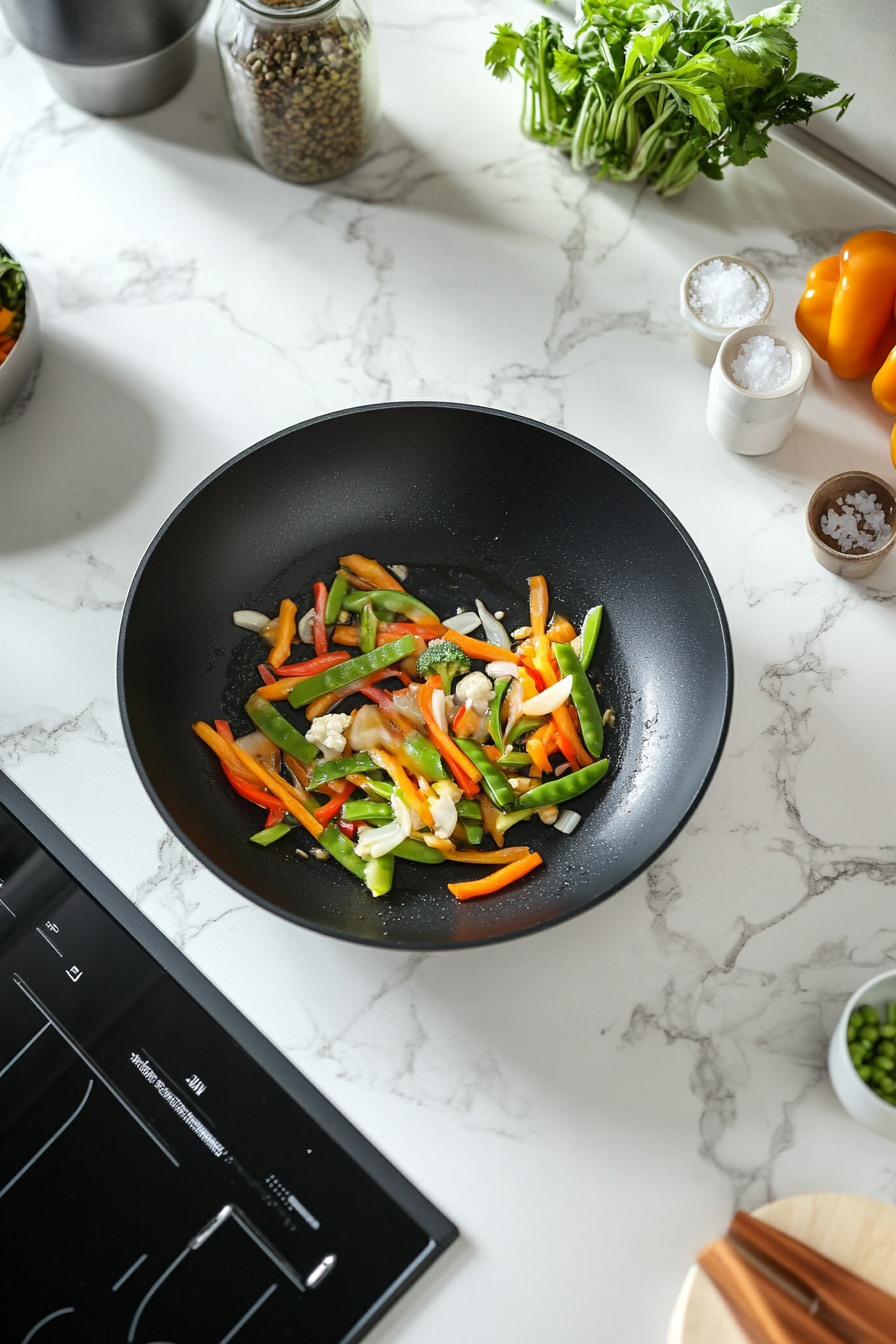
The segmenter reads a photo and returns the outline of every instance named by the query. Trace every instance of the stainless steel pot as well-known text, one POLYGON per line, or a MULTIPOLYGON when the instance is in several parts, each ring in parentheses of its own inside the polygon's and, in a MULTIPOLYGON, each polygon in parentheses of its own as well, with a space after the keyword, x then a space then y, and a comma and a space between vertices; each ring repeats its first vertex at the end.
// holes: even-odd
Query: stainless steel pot
POLYGON ((195 32, 209 0, 76 0, 0 0, 0 6, 15 37, 41 61, 53 86, 61 96, 74 105, 97 115, 124 116, 148 110, 172 98, 190 77, 196 61, 195 32))

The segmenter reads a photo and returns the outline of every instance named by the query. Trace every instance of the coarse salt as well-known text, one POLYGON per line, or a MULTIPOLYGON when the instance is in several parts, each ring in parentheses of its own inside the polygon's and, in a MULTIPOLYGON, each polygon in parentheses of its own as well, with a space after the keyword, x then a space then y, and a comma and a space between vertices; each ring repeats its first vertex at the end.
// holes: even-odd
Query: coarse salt
POLYGON ((778 345, 771 336, 756 335, 741 345, 738 354, 732 362, 731 370, 734 379, 741 388, 752 391, 771 391, 782 387, 791 378, 792 366, 791 355, 785 346, 778 345))
POLYGON ((877 550, 886 544, 891 534, 891 527, 886 522, 886 515, 875 494, 861 491, 852 494, 846 494, 845 505, 842 498, 836 502, 844 508, 841 515, 832 508, 820 518, 821 531, 833 540, 843 552, 849 552, 855 547, 869 552, 877 550))
POLYGON ((692 310, 706 321, 718 326, 737 328, 762 319, 768 306, 770 288, 763 282, 758 282, 746 268, 734 262, 725 262, 717 258, 698 267, 691 276, 688 286, 688 298, 692 310))

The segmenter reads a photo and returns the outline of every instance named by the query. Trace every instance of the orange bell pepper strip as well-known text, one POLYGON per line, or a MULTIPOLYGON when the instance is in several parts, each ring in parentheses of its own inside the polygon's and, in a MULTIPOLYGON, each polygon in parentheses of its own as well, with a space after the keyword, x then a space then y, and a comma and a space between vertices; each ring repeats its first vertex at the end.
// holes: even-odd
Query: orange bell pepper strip
POLYGON ((878 370, 872 382, 872 394, 879 405, 891 414, 896 415, 896 347, 890 351, 886 359, 878 370))
POLYGON ((371 584, 372 589, 387 589, 395 591, 406 591, 391 572, 386 569, 375 561, 358 554, 351 554, 338 558, 341 566, 371 584))
POLYGON ((503 852, 460 849, 452 846, 444 851, 446 859, 458 862, 491 865, 505 865, 530 857, 531 851, 525 846, 507 847, 503 852))
MULTIPOLYGON (((322 657, 310 660, 307 665, 290 665, 290 667, 307 666, 310 670, 300 675, 286 675, 258 688, 255 693, 261 698, 271 701, 279 701, 287 698, 289 693, 294 687, 310 677, 348 660, 350 656, 348 653, 333 652, 322 657)), ((279 671, 283 673, 284 667, 280 667, 279 671)))
POLYGON ((492 661, 507 661, 517 664, 521 662, 520 656, 512 650, 505 649, 477 639, 462 635, 450 628, 445 628, 445 632, 442 637, 454 643, 466 653, 469 657, 487 662, 492 661))
POLYGON ((560 738, 564 738, 571 747, 578 766, 586 766, 593 763, 593 759, 586 750, 573 723, 570 710, 568 705, 562 705, 552 713, 552 718, 556 727, 558 742, 566 755, 560 738))
POLYGON ((828 336, 827 359, 833 372, 842 378, 855 378, 875 372, 887 353, 879 353, 879 344, 892 317, 896 295, 896 234, 879 229, 855 235, 844 244, 840 253, 840 276, 833 302, 828 336))
POLYGON ((433 817, 427 801, 413 783, 396 756, 381 748, 369 748, 369 754, 376 765, 385 770, 402 794, 408 807, 412 809, 430 829, 434 829, 433 817))
POLYGON ((296 635, 296 621, 297 605, 288 598, 281 601, 277 626, 276 640, 268 660, 271 667, 278 668, 285 662, 289 654, 292 643, 296 635))
POLYGON ((14 312, 4 307, 0 307, 0 335, 6 332, 10 326, 15 316, 14 312))
POLYGON ((315 614, 312 627, 315 652, 318 656, 325 656, 328 652, 328 643, 324 617, 328 595, 327 586, 321 582, 313 583, 314 604, 315 614))
POLYGON ((360 626, 356 624, 354 625, 335 625, 331 633, 331 642, 342 646, 351 647, 356 647, 360 645, 360 626))
POLYGON ((315 838, 321 834, 323 827, 302 805, 296 792, 278 775, 257 762, 235 743, 228 743, 206 723, 200 721, 192 725, 193 730, 219 757, 223 762, 238 770, 242 765, 242 773, 248 772, 256 777, 315 838))
POLYGON ((468 882, 448 884, 448 890, 457 898, 463 900, 492 894, 524 876, 542 863, 540 854, 532 853, 526 858, 504 865, 486 878, 468 882))
POLYGON ((530 623, 533 637, 544 636, 548 610, 548 593, 545 577, 538 575, 529 578, 530 610, 530 623))
POLYGON ((534 734, 526 740, 525 748, 537 769, 543 773, 553 773, 544 743, 534 734))
POLYGON ((397 623, 383 622, 378 625, 377 638, 377 644, 390 642, 401 637, 406 634, 410 634, 428 641, 445 637, 447 630, 441 623, 423 625, 416 623, 397 623))
POLYGON ((441 678, 435 674, 419 687, 417 694, 417 703, 424 718, 430 739, 447 762, 458 784, 468 798, 474 797, 479 791, 478 785, 481 775, 471 761, 455 745, 451 739, 441 728, 435 718, 432 709, 432 701, 434 689, 441 688, 441 678))
POLYGON ((575 638, 577 633, 575 627, 564 616, 555 614, 546 632, 548 638, 552 643, 557 642, 569 643, 575 638))

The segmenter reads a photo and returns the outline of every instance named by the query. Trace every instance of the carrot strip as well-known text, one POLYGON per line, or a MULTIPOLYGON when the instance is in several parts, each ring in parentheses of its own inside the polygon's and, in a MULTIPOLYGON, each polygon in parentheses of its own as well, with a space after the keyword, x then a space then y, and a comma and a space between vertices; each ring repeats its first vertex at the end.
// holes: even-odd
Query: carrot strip
POLYGON ((288 598, 281 601, 278 620, 276 640, 268 661, 271 667, 277 668, 286 661, 292 643, 296 635, 296 619, 297 605, 288 598))
POLYGON ((533 635, 537 637, 545 635, 545 625, 548 609, 548 593, 545 578, 540 576, 529 577, 530 603, 530 623, 533 635))
POLYGON ((352 625, 338 625, 334 626, 331 634, 331 642, 343 646, 352 647, 356 647, 360 645, 360 628, 358 624, 352 625))
POLYGON ((385 643, 398 638, 405 634, 410 634, 430 641, 436 638, 444 638, 447 628, 437 622, 432 624, 394 622, 384 622, 379 625, 377 635, 378 643, 385 643))
POLYGON ((469 657, 485 661, 507 661, 519 664, 521 660, 518 654, 511 650, 501 648, 492 644, 465 636, 450 628, 445 628, 444 638, 454 643, 464 651, 469 657))
POLYGON ((370 748, 369 753, 374 762, 388 773, 404 797, 408 805, 430 829, 434 829, 432 814, 426 800, 413 783, 402 765, 392 753, 380 748, 370 748))
POLYGON ((214 720, 215 730, 219 736, 229 743, 233 743, 234 739, 233 734, 228 721, 220 719, 214 720))
POLYGON ((371 583, 374 589, 386 589, 396 591, 406 591, 390 571, 386 569, 377 562, 354 552, 353 554, 339 557, 339 562, 341 566, 371 583))
POLYGON ((444 851, 447 859, 459 862, 493 865, 504 865, 516 862, 529 857, 531 852, 526 846, 507 847, 502 851, 483 851, 452 848, 444 851))
POLYGON ((273 771, 268 769, 255 761, 237 745, 233 744, 232 749, 246 767, 277 796, 285 808, 316 838, 321 834, 323 828, 313 815, 303 806, 296 791, 292 788, 273 771))
POLYGON ((455 745, 441 728, 433 715, 432 700, 434 689, 441 686, 441 679, 436 674, 418 689, 417 702, 425 721, 430 739, 447 762, 459 785, 467 797, 474 797, 478 791, 478 783, 482 775, 472 763, 455 745))
POLYGON ((580 767, 572 744, 567 737, 565 733, 558 729, 556 731, 557 742, 559 747, 566 760, 571 766, 574 771, 580 767))
POLYGON ((572 748, 579 766, 586 766, 593 763, 593 759, 585 749, 575 728, 567 705, 563 705, 553 712, 552 718, 557 728, 559 742, 561 734, 567 739, 572 748))
POLYGON ((314 814, 319 823, 324 826, 338 813, 342 805, 355 790, 357 786, 347 781, 345 786, 332 795, 330 802, 317 809, 314 814))
POLYGON ((526 858, 507 864, 485 878, 477 881, 448 884, 448 890, 460 900, 492 894, 527 874, 542 863, 541 855, 533 853, 526 858))

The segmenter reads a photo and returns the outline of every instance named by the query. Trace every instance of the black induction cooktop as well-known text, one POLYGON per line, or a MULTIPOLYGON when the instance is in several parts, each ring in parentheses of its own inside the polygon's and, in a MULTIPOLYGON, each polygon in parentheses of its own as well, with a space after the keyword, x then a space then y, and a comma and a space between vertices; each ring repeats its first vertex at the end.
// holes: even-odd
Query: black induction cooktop
POLYGON ((360 1339, 391 1304, 457 1235, 456 1229, 301 1076, 87 860, 10 781, 0 774, 0 1337, 7 1344, 267 1344, 334 1344, 360 1339))

